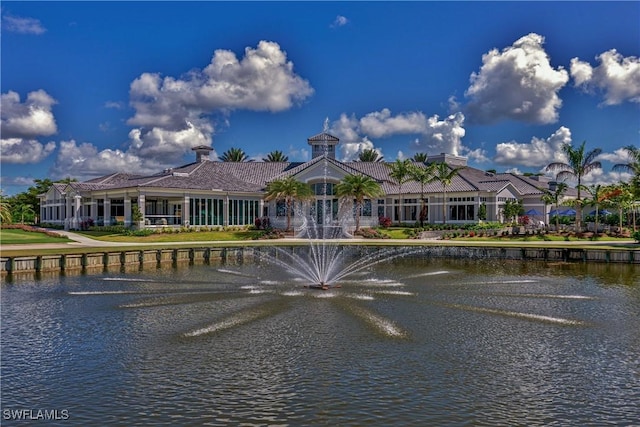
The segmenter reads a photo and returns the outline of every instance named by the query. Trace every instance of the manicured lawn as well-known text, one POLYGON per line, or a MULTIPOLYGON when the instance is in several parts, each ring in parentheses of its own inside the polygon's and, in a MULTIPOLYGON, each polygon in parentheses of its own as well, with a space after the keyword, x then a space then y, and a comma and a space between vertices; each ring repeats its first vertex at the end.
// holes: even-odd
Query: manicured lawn
POLYGON ((129 236, 118 234, 108 233, 97 231, 83 231, 78 233, 96 240, 113 242, 134 243, 138 243, 142 244, 149 243, 182 242, 222 241, 236 241, 251 240, 261 232, 257 231, 213 231, 170 233, 156 233, 146 236, 129 236))
POLYGON ((45 243, 65 243, 70 241, 67 237, 52 237, 40 232, 29 232, 19 229, 0 229, 0 244, 22 244, 45 243))

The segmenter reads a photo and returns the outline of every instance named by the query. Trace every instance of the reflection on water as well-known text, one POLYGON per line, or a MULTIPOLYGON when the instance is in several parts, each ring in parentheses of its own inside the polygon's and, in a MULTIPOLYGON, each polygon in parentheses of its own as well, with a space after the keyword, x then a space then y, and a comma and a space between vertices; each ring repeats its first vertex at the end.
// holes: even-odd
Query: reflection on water
POLYGON ((341 281, 342 288, 325 291, 308 289, 272 265, 198 266, 123 274, 118 273, 3 283, 1 296, 3 425, 12 425, 13 410, 66 410, 70 416, 59 425, 551 425, 634 425, 640 421, 640 280, 637 266, 532 263, 476 260, 426 259, 416 256, 384 262, 341 281))

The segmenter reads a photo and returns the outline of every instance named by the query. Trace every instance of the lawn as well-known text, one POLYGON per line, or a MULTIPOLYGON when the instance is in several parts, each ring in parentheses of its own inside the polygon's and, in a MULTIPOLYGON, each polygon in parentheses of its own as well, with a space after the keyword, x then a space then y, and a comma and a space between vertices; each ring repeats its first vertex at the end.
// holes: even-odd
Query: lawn
POLYGON ((262 232, 249 230, 247 231, 204 231, 192 232, 170 233, 156 233, 146 236, 129 236, 115 233, 109 233, 98 231, 83 231, 78 233, 96 240, 112 242, 133 243, 138 243, 142 244, 149 243, 182 242, 222 241, 236 241, 251 240, 262 232))
POLYGON ((29 232, 19 229, 0 229, 0 244, 24 244, 57 243, 66 243, 70 241, 67 237, 53 237, 40 232, 29 232))

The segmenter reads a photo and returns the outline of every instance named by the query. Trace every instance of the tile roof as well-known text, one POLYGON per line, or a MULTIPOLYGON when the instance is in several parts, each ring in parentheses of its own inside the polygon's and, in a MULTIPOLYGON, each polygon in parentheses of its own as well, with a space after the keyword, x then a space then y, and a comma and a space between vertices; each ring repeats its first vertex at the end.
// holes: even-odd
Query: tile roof
MULTIPOLYGON (((260 193, 264 191, 267 183, 276 179, 298 174, 318 164, 325 158, 321 156, 304 163, 296 162, 229 162, 207 161, 191 163, 148 176, 117 173, 79 183, 71 183, 72 187, 79 190, 94 190, 139 187, 146 188, 191 189, 198 190, 260 193)), ((494 174, 470 167, 461 168, 446 189, 447 192, 498 192, 511 184, 521 196, 542 194, 541 188, 546 188, 549 184, 530 178, 508 173, 494 174)), ((363 162, 357 161, 343 162, 327 157, 328 162, 349 174, 362 173, 378 181, 386 194, 397 194, 400 188, 389 176, 389 162, 363 162)), ((402 185, 402 192, 406 194, 420 194, 422 190, 419 182, 409 181, 402 185)), ((442 183, 435 181, 424 186, 424 193, 439 193, 443 191, 442 183)), ((424 164, 414 163, 419 166, 424 164)))

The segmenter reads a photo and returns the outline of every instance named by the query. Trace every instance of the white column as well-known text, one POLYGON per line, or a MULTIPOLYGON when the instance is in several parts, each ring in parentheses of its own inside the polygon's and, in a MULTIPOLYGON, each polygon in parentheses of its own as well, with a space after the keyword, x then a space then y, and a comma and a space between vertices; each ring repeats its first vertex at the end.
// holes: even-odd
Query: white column
POLYGON ((182 222, 182 226, 189 226, 190 224, 189 218, 190 216, 190 211, 189 207, 190 203, 190 197, 185 195, 184 198, 183 203, 182 216, 183 214, 182 222))
POLYGON ((106 226, 110 226, 111 224, 111 205, 110 198, 109 198, 105 196, 104 201, 104 225, 106 226))
POLYGON ((223 210, 223 225, 228 227, 229 223, 229 195, 227 194, 224 199, 223 210))
POLYGON ((142 194, 138 196, 138 202, 137 204, 139 209, 143 216, 143 220, 144 220, 146 213, 145 207, 146 203, 146 199, 144 194, 142 194))
POLYGON ((124 199, 124 223, 125 227, 129 227, 131 224, 131 198, 127 195, 124 199))
POLYGON ((81 216, 81 207, 82 197, 79 195, 75 195, 73 201, 73 209, 74 215, 73 217, 72 228, 77 229, 81 228, 80 227, 80 223, 82 219, 81 216))

